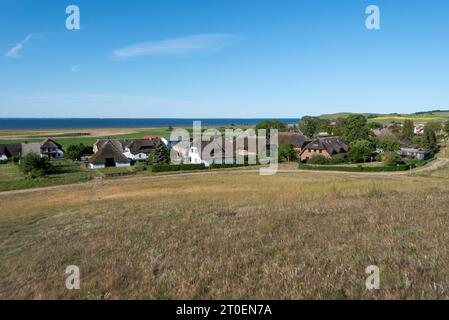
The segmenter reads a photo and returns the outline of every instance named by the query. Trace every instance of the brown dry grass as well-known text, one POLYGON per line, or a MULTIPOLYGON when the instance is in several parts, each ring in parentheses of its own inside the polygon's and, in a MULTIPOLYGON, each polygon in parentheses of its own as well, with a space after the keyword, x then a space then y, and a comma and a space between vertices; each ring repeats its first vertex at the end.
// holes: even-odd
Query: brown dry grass
POLYGON ((282 174, 270 177, 235 172, 201 176, 162 178, 158 180, 132 180, 101 185, 83 185, 73 189, 0 196, 0 298, 187 298, 219 298, 314 299, 449 298, 449 187, 446 180, 438 177, 400 176, 382 177, 324 173, 282 174), (81 272, 81 291, 65 290, 65 267, 72 264, 79 265, 81 272), (381 291, 365 290, 365 268, 373 263, 381 268, 381 291))

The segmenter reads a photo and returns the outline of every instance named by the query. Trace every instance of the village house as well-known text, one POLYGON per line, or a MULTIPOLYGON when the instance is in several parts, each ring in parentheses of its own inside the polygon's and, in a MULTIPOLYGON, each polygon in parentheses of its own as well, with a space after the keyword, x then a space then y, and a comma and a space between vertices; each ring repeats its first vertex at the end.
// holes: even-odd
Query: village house
POLYGON ((414 127, 414 134, 418 136, 422 136, 424 134, 424 130, 425 126, 424 124, 416 124, 414 127))
POLYGON ((64 157, 64 152, 62 146, 58 143, 53 140, 49 139, 45 139, 40 145, 40 153, 42 156, 46 156, 49 158, 55 158, 59 159, 64 157))
POLYGON ((22 153, 22 144, 20 143, 14 143, 10 144, 0 144, 0 161, 6 161, 11 159, 14 157, 20 157, 22 153))
POLYGON ((235 137, 211 136, 205 141, 201 141, 201 151, 198 147, 198 140, 194 140, 188 151, 188 155, 187 162, 194 164, 199 164, 203 163, 207 168, 213 163, 232 164, 237 163, 237 160, 243 160, 245 157, 252 156, 256 157, 257 153, 257 136, 246 137, 241 141, 237 141, 235 137))
POLYGON ((41 156, 46 156, 50 158, 54 158, 59 159, 64 157, 64 152, 61 145, 50 139, 45 139, 42 143, 36 142, 32 142, 4 144, 0 144, 0 160, 10 160, 14 157, 19 157, 17 158, 25 157, 30 154, 35 154, 41 156))
POLYGON ((230 141, 226 145, 226 138, 219 136, 211 136, 209 141, 199 141, 200 138, 194 140, 188 151, 188 162, 192 164, 199 164, 203 163, 207 168, 213 163, 217 163, 234 164, 234 155, 233 148, 229 150, 230 141))
POLYGON ((108 167, 125 167, 130 166, 130 160, 124 155, 124 151, 122 145, 119 141, 115 140, 106 139, 102 139, 97 141, 94 145, 94 154, 89 160, 89 167, 92 169, 96 169, 108 167))
POLYGON ((142 161, 148 159, 149 155, 153 152, 158 144, 162 143, 161 139, 157 138, 152 138, 150 139, 140 139, 128 141, 124 141, 122 144, 123 150, 123 154, 129 159, 138 161, 142 161))
POLYGON ((423 161, 427 160, 431 158, 431 153, 428 151, 423 150, 419 149, 411 148, 401 148, 400 152, 399 153, 402 157, 406 157, 408 158, 415 159, 423 161))
POLYGON ((332 158, 333 156, 342 154, 342 155, 346 156, 349 150, 349 146, 342 138, 333 136, 334 137, 320 137, 316 138, 305 146, 302 151, 300 155, 301 161, 306 161, 315 156, 321 155, 327 158, 332 158))
POLYGON ((278 135, 278 144, 279 146, 284 145, 293 145, 294 148, 297 153, 298 157, 299 157, 301 153, 305 146, 311 142, 312 140, 306 136, 300 133, 294 132, 279 132, 278 135))

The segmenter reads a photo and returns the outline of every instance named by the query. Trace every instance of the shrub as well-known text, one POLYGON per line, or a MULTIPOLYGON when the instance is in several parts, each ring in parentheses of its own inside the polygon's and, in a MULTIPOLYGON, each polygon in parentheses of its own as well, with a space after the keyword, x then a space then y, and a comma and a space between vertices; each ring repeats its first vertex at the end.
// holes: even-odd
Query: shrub
POLYGON ((152 167, 152 172, 166 172, 179 171, 184 170, 182 171, 189 170, 201 170, 205 169, 205 168, 204 164, 182 164, 178 165, 166 164, 154 164, 152 167))
POLYGON ((401 146, 401 142, 397 139, 395 137, 385 136, 386 137, 381 137, 378 142, 378 147, 386 152, 392 152, 400 150, 401 146))
POLYGON ((360 163, 368 161, 373 151, 373 147, 371 142, 367 140, 358 140, 350 144, 350 150, 348 156, 351 162, 358 163, 360 163))
POLYGON ((330 159, 329 158, 329 163, 334 165, 338 164, 342 164, 347 162, 347 159, 345 155, 343 154, 340 154, 336 155, 330 159))
POLYGON ((293 161, 297 160, 297 154, 293 145, 289 144, 284 144, 279 147, 278 156, 278 158, 279 162, 288 161, 293 161))
POLYGON ((307 162, 309 164, 314 164, 321 165, 330 164, 330 160, 322 155, 318 155, 310 158, 307 162))
POLYGON ((399 164, 403 164, 403 161, 400 155, 395 152, 387 152, 385 155, 385 163, 389 166, 396 166, 399 164))
POLYGON ((81 157, 92 154, 93 150, 92 151, 92 147, 84 145, 83 143, 79 143, 81 144, 72 145, 68 146, 68 147, 65 154, 66 158, 74 160, 81 160, 81 157))
POLYGON ((20 165, 20 169, 26 174, 33 178, 40 177, 50 174, 54 170, 52 165, 47 157, 41 157, 35 154, 29 154, 21 160, 20 165))

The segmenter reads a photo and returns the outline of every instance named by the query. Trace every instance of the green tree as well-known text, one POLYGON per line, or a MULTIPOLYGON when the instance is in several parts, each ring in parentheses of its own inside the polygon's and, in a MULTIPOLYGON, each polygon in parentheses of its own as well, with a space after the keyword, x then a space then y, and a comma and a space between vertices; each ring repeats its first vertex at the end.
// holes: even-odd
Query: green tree
POLYGON ((438 146, 437 141, 436 134, 432 125, 427 124, 424 129, 424 133, 422 138, 421 147, 425 150, 434 153, 438 152, 439 147, 438 146))
POLYGON ((288 161, 288 162, 297 160, 297 153, 293 145, 289 144, 284 144, 279 147, 278 154, 279 162, 288 161))
POLYGON ((395 138, 391 136, 386 136, 379 138, 377 145, 378 147, 386 152, 390 151, 393 152, 400 150, 401 146, 401 142, 395 138))
POLYGON ((401 134, 402 136, 411 140, 414 136, 414 124, 412 120, 405 120, 402 129, 401 134))
POLYGON ((266 137, 269 138, 270 136, 270 129, 276 129, 280 132, 283 132, 288 131, 288 125, 277 120, 270 121, 268 120, 264 120, 256 125, 256 131, 259 132, 259 130, 264 129, 266 130, 266 137))
POLYGON ((355 114, 351 115, 344 120, 344 128, 342 128, 342 135, 348 143, 351 143, 359 140, 363 140, 372 141, 374 136, 373 132, 371 130, 367 125, 367 120, 363 115, 355 114))
POLYGON ((373 121, 367 123, 368 128, 373 129, 379 129, 383 128, 383 125, 381 123, 373 121))
POLYGON ((83 156, 92 154, 92 147, 87 146, 82 143, 74 145, 70 145, 67 149, 65 153, 65 157, 69 159, 76 160, 80 160, 83 156))
POLYGON ((371 142, 367 140, 356 140, 350 144, 350 148, 348 156, 350 161, 356 163, 360 163, 368 161, 373 151, 373 146, 371 142))
POLYGON ((19 167, 24 173, 33 178, 40 177, 50 174, 54 170, 52 165, 47 157, 42 157, 38 155, 32 153, 21 159, 19 167))
POLYGON ((170 162, 170 152, 168 148, 162 143, 159 143, 151 155, 151 160, 149 161, 153 164, 169 164, 170 162))
POLYGON ((307 136, 312 137, 320 132, 329 132, 331 131, 330 124, 330 120, 326 119, 323 119, 318 117, 304 116, 299 122, 299 128, 303 134, 307 136))
POLYGON ((391 151, 385 153, 385 163, 390 166, 395 166, 399 164, 403 163, 403 161, 400 155, 396 152, 391 152, 391 151))

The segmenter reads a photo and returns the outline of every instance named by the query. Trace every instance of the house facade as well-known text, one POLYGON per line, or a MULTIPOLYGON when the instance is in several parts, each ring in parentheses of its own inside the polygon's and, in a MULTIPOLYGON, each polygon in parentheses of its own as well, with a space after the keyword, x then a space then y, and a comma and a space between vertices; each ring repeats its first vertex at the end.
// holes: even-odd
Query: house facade
POLYGON ((203 163, 207 167, 214 163, 223 164, 231 164, 235 163, 236 156, 237 154, 236 149, 236 145, 233 138, 227 141, 226 142, 226 138, 221 136, 212 136, 204 141, 194 140, 188 151, 187 162, 194 164, 199 164, 203 163))
POLYGON ((338 137, 318 137, 306 145, 301 152, 300 157, 301 161, 306 161, 317 155, 323 156, 326 158, 331 158, 336 155, 342 154, 342 155, 346 156, 349 150, 349 146, 342 138, 338 137))
POLYGON ((98 169, 108 167, 125 167, 130 166, 130 161, 123 153, 123 149, 122 145, 119 141, 115 140, 108 140, 110 139, 98 141, 94 146, 94 154, 89 160, 89 167, 92 169, 98 169))
POLYGON ((422 161, 427 160, 431 158, 431 153, 428 151, 423 150, 419 149, 411 148, 401 148, 400 152, 399 152, 402 157, 406 157, 408 158, 420 160, 422 161))
POLYGON ((49 139, 45 139, 40 145, 40 153, 42 156, 46 156, 49 158, 55 158, 59 159, 64 157, 64 152, 62 146, 58 143, 53 140, 49 139))
POLYGON ((150 139, 139 139, 130 141, 126 141, 122 143, 123 149, 123 154, 129 159, 138 161, 142 161, 147 160, 149 156, 155 149, 158 144, 163 142, 158 138, 154 138, 150 139))
POLYGON ((0 144, 0 161, 10 160, 14 157, 19 157, 19 158, 28 156, 29 154, 33 154, 38 155, 42 157, 45 156, 51 158, 60 159, 64 157, 64 152, 61 145, 50 139, 47 139, 40 143, 38 142, 32 142, 5 144, 0 144))

